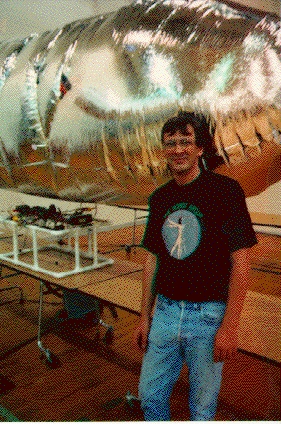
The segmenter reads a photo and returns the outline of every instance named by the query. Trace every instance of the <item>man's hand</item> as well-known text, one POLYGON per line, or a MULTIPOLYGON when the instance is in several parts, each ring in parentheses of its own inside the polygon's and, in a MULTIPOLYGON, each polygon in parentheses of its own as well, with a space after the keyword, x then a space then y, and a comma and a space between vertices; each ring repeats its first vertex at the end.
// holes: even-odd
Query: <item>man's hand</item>
POLYGON ((237 354, 238 344, 238 327, 229 328, 225 326, 221 326, 218 331, 215 337, 214 350, 214 362, 221 362, 233 358, 237 354))
POLYGON ((220 362, 231 358, 236 355, 238 347, 238 340, 239 322, 243 307, 243 306, 247 291, 251 282, 250 276, 251 264, 250 248, 241 248, 231 253, 231 271, 227 307, 222 323, 215 337, 214 348, 214 362, 220 362))
POLYGON ((138 348, 144 352, 145 351, 147 346, 148 336, 150 328, 150 320, 146 319, 141 319, 139 324, 134 333, 134 341, 138 348))

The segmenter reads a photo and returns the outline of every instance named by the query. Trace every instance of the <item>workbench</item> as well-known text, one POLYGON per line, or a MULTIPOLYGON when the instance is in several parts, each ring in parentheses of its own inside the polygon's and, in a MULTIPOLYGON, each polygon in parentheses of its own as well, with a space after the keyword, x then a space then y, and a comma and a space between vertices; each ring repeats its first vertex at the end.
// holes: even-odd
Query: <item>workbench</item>
MULTIPOLYGON (((100 300, 123 308, 135 313, 140 313, 141 293, 141 274, 142 266, 128 261, 115 259, 101 268, 95 269, 58 278, 52 275, 29 268, 16 263, 12 263, 2 257, 0 262, 1 276, 3 266, 11 271, 11 275, 23 275, 31 277, 39 281, 40 284, 38 322, 38 346, 41 352, 50 363, 55 362, 55 355, 43 346, 41 338, 41 326, 43 310, 44 294, 52 293, 57 295, 57 291, 64 289, 71 290, 77 290, 90 295, 100 300)), ((51 261, 54 269, 61 269, 65 262, 69 261, 69 253, 58 251, 52 251, 52 257, 51 261)), ((1 252, 10 251, 10 243, 4 240, 0 240, 0 246, 1 252)), ((40 263, 45 267, 50 265, 50 256, 40 256, 40 263), (44 261, 49 262, 44 264, 44 261)), ((25 254, 33 256, 30 251, 25 254)))

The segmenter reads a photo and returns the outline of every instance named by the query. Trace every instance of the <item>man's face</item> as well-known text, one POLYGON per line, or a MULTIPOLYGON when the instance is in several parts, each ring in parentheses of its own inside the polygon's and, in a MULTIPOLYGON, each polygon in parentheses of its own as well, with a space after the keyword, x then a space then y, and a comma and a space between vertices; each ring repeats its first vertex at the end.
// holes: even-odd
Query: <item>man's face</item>
POLYGON ((186 129, 186 134, 184 135, 178 131, 175 134, 171 135, 169 133, 165 133, 163 139, 163 148, 165 157, 167 160, 168 165, 171 171, 176 174, 189 173, 189 171, 198 167, 198 161, 199 157, 203 154, 203 149, 196 146, 195 139, 195 134, 194 129, 191 124, 187 124, 186 129))

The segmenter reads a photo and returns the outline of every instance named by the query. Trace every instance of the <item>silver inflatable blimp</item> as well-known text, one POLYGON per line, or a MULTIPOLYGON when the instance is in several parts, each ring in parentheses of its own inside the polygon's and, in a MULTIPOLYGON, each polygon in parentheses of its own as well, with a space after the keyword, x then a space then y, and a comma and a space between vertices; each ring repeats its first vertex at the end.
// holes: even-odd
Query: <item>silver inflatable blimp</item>
POLYGON ((261 17, 249 12, 238 10, 215 0, 154 0, 150 1, 136 1, 114 13, 77 21, 58 30, 39 35, 33 34, 21 41, 0 43, 0 186, 29 194, 77 201, 98 202, 143 202, 154 188, 169 178, 161 151, 160 131, 165 120, 183 110, 192 110, 204 115, 214 139, 214 158, 206 158, 217 171, 238 178, 248 195, 256 194, 281 178, 278 162, 280 158, 281 106, 281 23, 273 16, 261 17))

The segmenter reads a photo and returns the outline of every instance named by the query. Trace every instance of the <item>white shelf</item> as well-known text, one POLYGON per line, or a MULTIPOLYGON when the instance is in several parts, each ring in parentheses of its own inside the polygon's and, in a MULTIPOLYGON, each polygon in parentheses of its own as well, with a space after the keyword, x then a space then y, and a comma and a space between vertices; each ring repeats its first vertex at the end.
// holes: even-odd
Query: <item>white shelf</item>
POLYGON ((97 228, 95 224, 85 227, 74 226, 61 230, 54 230, 32 225, 26 225, 25 228, 29 237, 32 241, 32 248, 23 250, 19 249, 19 226, 16 222, 6 218, 0 217, 0 221, 12 229, 13 247, 11 251, 0 254, 0 259, 40 272, 50 275, 57 278, 60 278, 90 270, 97 269, 114 263, 114 260, 98 254, 97 239, 97 228), (39 253, 47 249, 51 255, 53 250, 71 254, 74 260, 68 262, 68 268, 58 272, 49 269, 40 262, 40 257, 39 253), (57 239, 68 238, 68 245, 64 246, 49 244, 40 247, 39 239, 43 234, 53 239, 57 239), (80 247, 80 236, 86 234, 88 237, 88 252, 82 251, 80 247), (25 254, 32 252, 32 263, 21 260, 25 254), (91 264, 81 265, 82 258, 90 259, 91 264), (74 238, 74 248, 71 241, 74 238))

